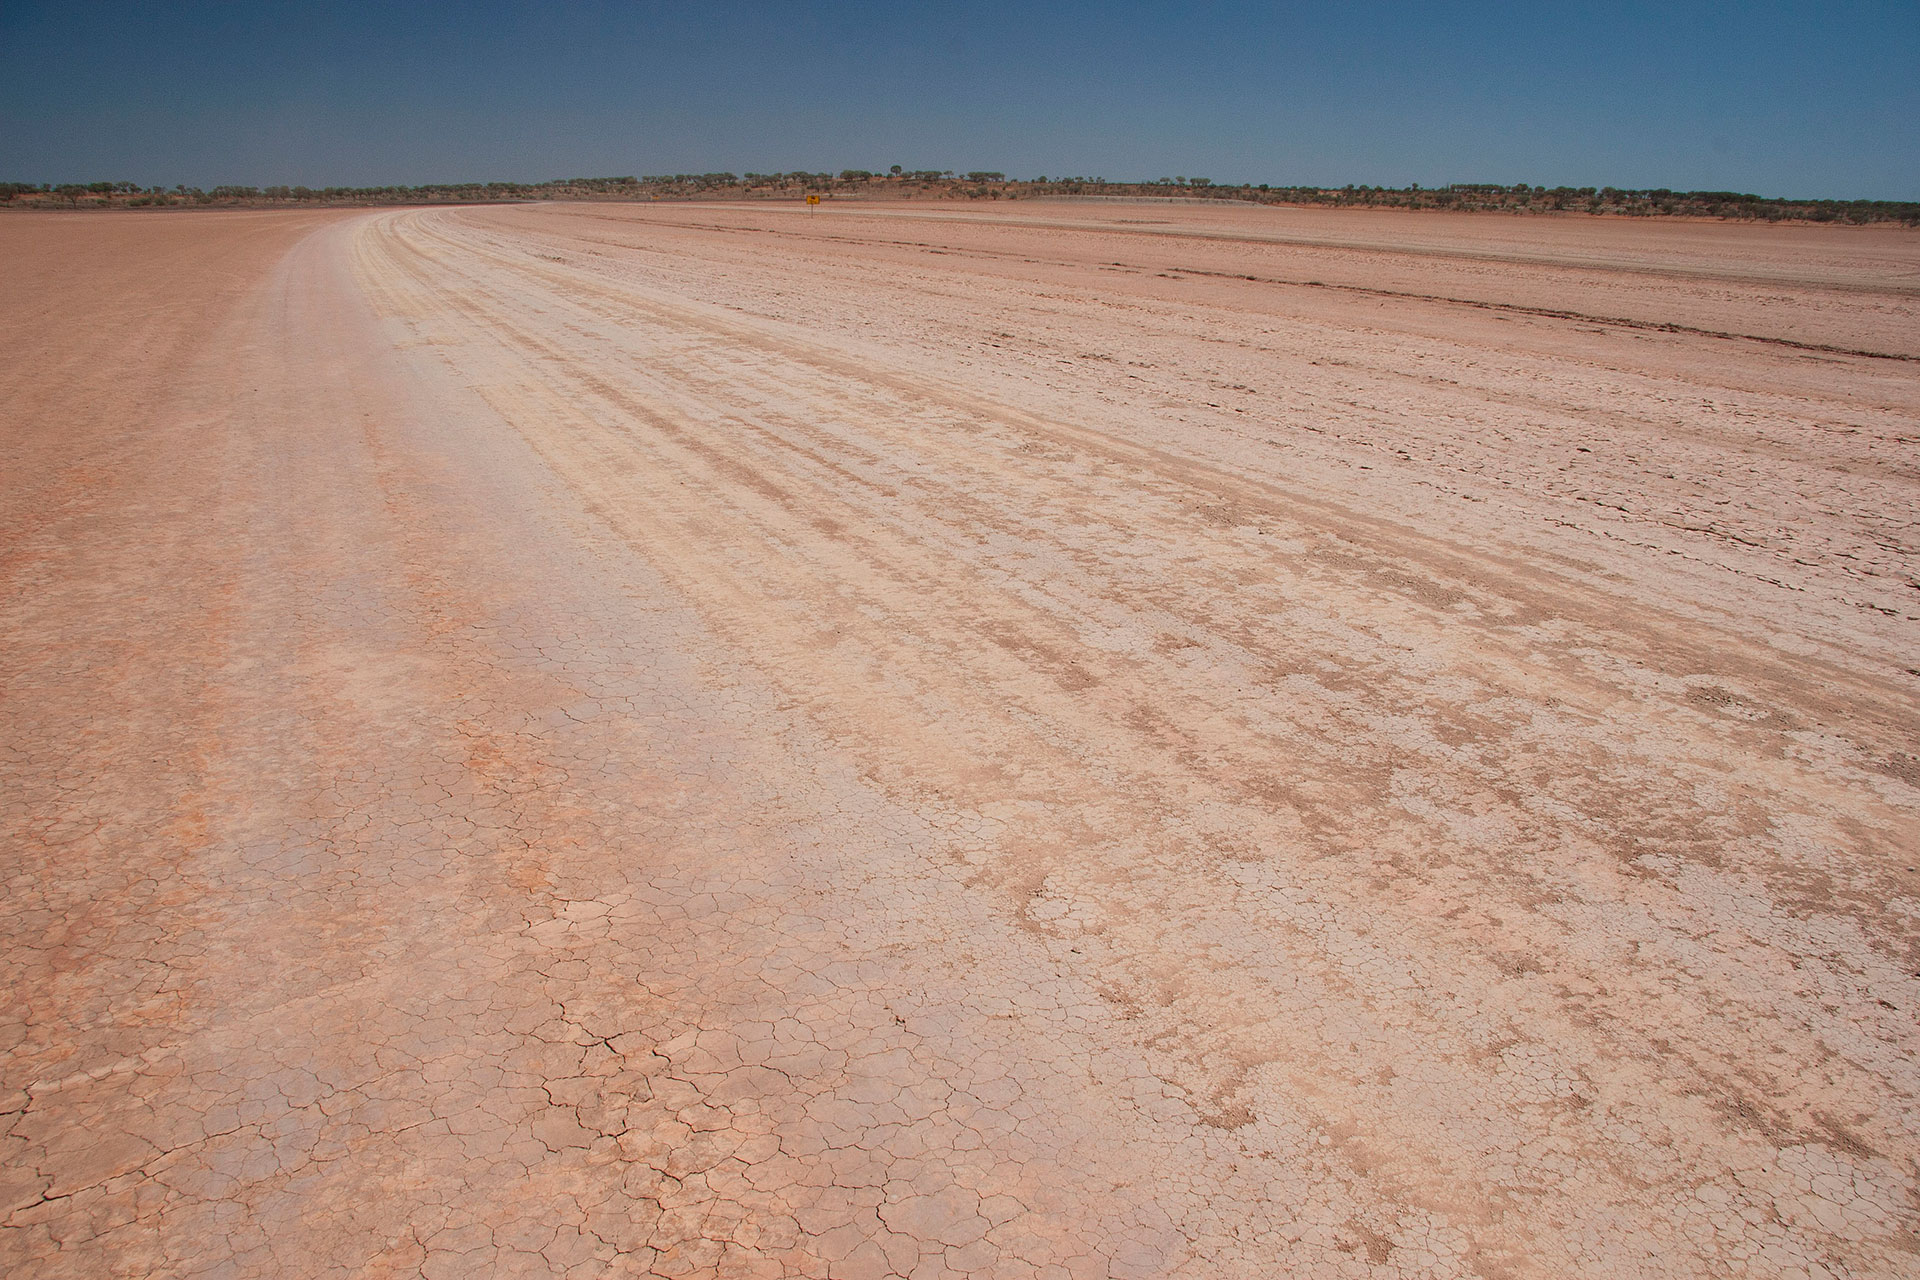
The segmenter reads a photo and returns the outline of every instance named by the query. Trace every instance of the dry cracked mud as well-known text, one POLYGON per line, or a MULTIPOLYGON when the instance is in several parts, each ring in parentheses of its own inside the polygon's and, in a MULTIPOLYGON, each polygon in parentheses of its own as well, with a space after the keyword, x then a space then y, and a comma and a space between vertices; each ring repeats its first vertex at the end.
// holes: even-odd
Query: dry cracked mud
POLYGON ((1011 209, 585 205, 368 212, 0 216, 10 287, 0 305, 0 875, 0 1270, 11 1276, 1896 1277, 1920 1269, 1920 237, 1905 231, 1054 204, 1011 209))

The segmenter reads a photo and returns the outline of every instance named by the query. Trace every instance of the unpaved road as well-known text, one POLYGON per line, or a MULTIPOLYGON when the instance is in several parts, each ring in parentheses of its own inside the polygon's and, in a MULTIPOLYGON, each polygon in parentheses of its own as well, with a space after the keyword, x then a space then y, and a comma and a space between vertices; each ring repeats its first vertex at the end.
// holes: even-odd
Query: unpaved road
POLYGON ((0 1271, 19 1276, 1884 1276, 1920 1265, 1920 361, 1920 237, 1910 232, 1051 204, 1020 209, 589 206, 319 214, 0 217, 0 677, 0 911, 0 1271))

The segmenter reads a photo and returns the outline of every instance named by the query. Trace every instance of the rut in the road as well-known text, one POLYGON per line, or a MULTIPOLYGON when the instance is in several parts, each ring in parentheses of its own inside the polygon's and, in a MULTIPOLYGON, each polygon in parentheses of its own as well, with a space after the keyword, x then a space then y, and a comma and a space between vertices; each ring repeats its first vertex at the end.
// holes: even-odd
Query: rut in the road
MULTIPOLYGON (((1780 797, 1840 842, 1863 797, 1824 763, 1779 758, 1762 745, 1799 726, 1791 714, 1715 717, 1696 682, 1655 672, 1713 670, 1712 649, 1671 616, 1595 596, 1541 564, 1443 545, 1261 477, 1234 475, 1120 433, 1000 406, 941 375, 858 355, 676 293, 619 264, 554 264, 480 223, 418 218, 387 223, 364 251, 368 278, 585 500, 887 793, 910 808, 990 815, 1004 825, 963 852, 978 888, 1104 990, 1114 1020, 1208 1123, 1236 1134, 1277 1185, 1325 1159, 1302 1195, 1383 1194, 1367 1217, 1394 1239, 1412 1212, 1466 1224, 1519 1197, 1477 1250, 1581 1265, 1556 1204, 1580 1203, 1582 1228, 1669 1257, 1688 1237, 1646 1221, 1698 1196, 1779 1207, 1800 1156, 1773 1156, 1766 1190, 1750 1184, 1755 1144, 1849 1162, 1896 1199, 1892 1135, 1830 1148, 1833 1117, 1892 1119, 1899 1031, 1778 984, 1762 954, 1812 961, 1824 932, 1797 923, 1808 875, 1779 844, 1780 797), (1776 861, 1725 863, 1717 851, 1772 844, 1776 861), (1703 966, 1703 938, 1728 932, 1748 940, 1703 966), (1561 1135, 1528 1156, 1523 1133, 1561 1135), (1817 1081, 1797 1072, 1805 1060, 1832 1064, 1817 1081)), ((1898 980, 1898 956, 1869 949, 1864 989, 1898 980)), ((1876 874, 1868 863, 1822 862, 1822 877, 1876 874)), ((1782 687, 1763 654, 1746 669, 1759 687, 1782 687)), ((1872 1234, 1865 1200, 1843 1231, 1872 1234)))

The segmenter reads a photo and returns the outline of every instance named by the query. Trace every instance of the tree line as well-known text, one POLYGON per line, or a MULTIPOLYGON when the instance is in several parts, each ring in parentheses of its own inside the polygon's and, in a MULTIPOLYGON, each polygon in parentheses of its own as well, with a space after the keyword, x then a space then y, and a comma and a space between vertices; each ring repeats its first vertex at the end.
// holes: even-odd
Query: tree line
POLYGON ((1778 198, 1735 192, 1461 183, 1432 188, 1408 187, 1223 184, 1184 175, 1137 182, 1112 182, 1097 176, 1010 178, 1001 171, 908 170, 896 164, 884 172, 854 169, 827 172, 715 173, 553 179, 539 183, 490 182, 354 187, 265 186, 167 187, 112 181, 61 184, 0 182, 0 205, 39 208, 265 207, 292 204, 353 205, 477 203, 540 200, 756 199, 800 196, 993 199, 1053 197, 1173 197, 1261 204, 1642 216, 1675 216, 1855 224, 1892 221, 1920 227, 1920 202, 1778 198))

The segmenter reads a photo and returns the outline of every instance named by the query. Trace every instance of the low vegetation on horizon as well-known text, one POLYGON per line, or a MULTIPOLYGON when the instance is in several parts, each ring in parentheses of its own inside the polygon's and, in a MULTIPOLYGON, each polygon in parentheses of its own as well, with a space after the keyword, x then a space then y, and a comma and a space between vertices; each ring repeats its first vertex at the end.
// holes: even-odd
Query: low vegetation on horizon
POLYGON ((1778 198, 1726 191, 1689 191, 1468 183, 1429 188, 1283 186, 1215 183, 1203 178, 1181 176, 1142 182, 1112 182, 1096 177, 1010 178, 998 171, 905 170, 896 165, 886 174, 848 168, 838 172, 722 173, 555 179, 539 183, 500 182, 321 188, 294 186, 143 187, 130 181, 69 184, 0 183, 0 206, 22 208, 270 207, 284 205, 396 205, 554 200, 778 199, 796 197, 989 200, 1047 198, 1114 199, 1164 198, 1261 204, 1638 216, 1676 216, 1853 224, 1895 222, 1920 227, 1920 202, 1778 198))

